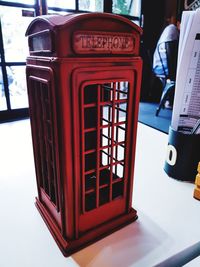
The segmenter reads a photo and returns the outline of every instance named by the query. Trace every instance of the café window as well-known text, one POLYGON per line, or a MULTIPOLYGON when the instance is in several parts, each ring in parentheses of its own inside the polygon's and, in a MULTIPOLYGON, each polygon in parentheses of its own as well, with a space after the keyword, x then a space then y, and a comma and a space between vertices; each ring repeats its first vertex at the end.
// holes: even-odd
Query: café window
POLYGON ((33 34, 29 39, 29 46, 24 34, 27 27, 34 18, 39 15, 56 14, 89 13, 94 12, 105 13, 114 13, 125 17, 137 24, 140 25, 141 7, 141 0, 86 0, 72 0, 68 1, 52 0, 5 0, 0 2, 0 15, 1 19, 0 24, 0 97, 0 122, 10 120, 17 119, 29 116, 28 109, 29 107, 27 95, 27 88, 25 76, 25 63, 29 48, 35 56, 38 52, 46 54, 53 52, 55 48, 51 41, 52 33, 48 31, 41 32, 36 35, 33 34), (16 18, 13 20, 9 18, 16 18))
POLYGON ((57 13, 60 14, 64 14, 76 12, 102 12, 117 14, 124 16, 131 20, 137 24, 140 25, 141 8, 141 0, 123 0, 125 1, 117 0, 75 0, 67 1, 51 0, 47 0, 46 3, 47 7, 46 9, 48 14, 53 14, 57 13))

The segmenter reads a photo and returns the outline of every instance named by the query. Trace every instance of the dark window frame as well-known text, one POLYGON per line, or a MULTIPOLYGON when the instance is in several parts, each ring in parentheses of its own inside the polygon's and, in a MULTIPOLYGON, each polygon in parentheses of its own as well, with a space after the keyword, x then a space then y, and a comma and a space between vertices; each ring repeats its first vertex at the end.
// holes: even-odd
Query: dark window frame
MULTIPOLYGON (((0 68, 2 71, 2 76, 4 87, 6 101, 7 109, 0 111, 0 123, 3 122, 21 119, 29 116, 29 108, 25 108, 11 109, 11 103, 9 93, 8 77, 7 76, 6 67, 11 66, 9 67, 16 66, 25 66, 27 62, 7 62, 5 59, 4 48, 1 19, 0 22, 0 56, 1 54, 0 68)), ((48 14, 48 10, 57 12, 80 13, 91 13, 91 11, 79 10, 79 0, 75 0, 75 9, 68 9, 56 7, 47 7, 47 0, 35 0, 35 4, 27 4, 15 2, 3 1, 0 2, 0 6, 17 7, 27 9, 34 9, 35 13, 35 16, 44 15, 48 14)), ((112 13, 112 0, 103 0, 103 12, 112 13)), ((140 24, 141 20, 141 13, 139 17, 127 15, 119 14, 131 20, 136 21, 140 24)), ((142 0, 140 0, 141 4, 142 6, 142 0)))

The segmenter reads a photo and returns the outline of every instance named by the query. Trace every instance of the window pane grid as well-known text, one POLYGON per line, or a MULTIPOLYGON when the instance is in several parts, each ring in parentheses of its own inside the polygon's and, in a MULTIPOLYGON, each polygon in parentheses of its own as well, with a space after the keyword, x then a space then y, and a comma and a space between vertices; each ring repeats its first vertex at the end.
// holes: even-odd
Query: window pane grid
POLYGON ((126 84, 127 88, 125 94, 128 95, 128 81, 117 81, 103 84, 90 84, 82 88, 81 99, 82 120, 81 124, 82 130, 81 140, 82 146, 82 164, 83 168, 82 173, 82 180, 81 184, 82 188, 82 213, 87 212, 112 201, 119 198, 122 198, 124 193, 124 178, 125 156, 125 137, 127 113, 127 105, 128 99, 126 95, 124 98, 124 90, 122 90, 126 84))

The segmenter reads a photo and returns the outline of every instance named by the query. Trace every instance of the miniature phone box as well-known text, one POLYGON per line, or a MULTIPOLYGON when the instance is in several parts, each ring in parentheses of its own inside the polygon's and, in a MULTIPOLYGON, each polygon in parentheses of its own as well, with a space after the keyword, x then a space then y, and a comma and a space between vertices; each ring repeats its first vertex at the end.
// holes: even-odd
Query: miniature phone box
POLYGON ((137 219, 137 212, 132 207, 133 179, 138 113, 142 67, 142 61, 139 55, 141 28, 127 19, 117 15, 96 13, 80 14, 41 16, 32 21, 27 30, 30 54, 27 58, 26 70, 35 165, 38 193, 36 200, 36 205, 50 231, 64 255, 67 256, 91 243, 137 219))

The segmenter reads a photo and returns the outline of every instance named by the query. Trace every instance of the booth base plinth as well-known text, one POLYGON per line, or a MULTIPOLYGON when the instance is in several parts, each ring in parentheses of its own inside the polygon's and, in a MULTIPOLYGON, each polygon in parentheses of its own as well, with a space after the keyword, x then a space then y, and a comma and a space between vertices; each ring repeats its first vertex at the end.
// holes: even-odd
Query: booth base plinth
POLYGON ((45 222, 47 226, 64 256, 67 257, 76 252, 110 234, 131 223, 137 219, 137 211, 132 208, 130 212, 128 214, 124 214, 105 223, 104 223, 89 231, 88 231, 77 239, 71 240, 66 240, 62 235, 59 228, 58 227, 46 209, 40 201, 36 198, 36 206, 45 222))

